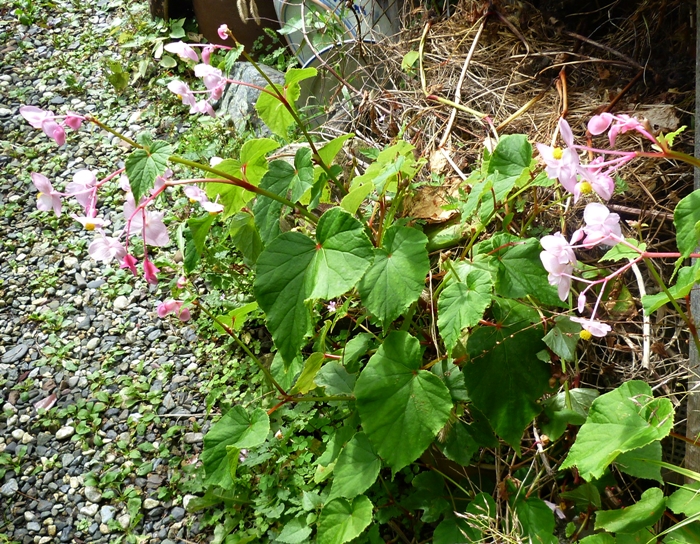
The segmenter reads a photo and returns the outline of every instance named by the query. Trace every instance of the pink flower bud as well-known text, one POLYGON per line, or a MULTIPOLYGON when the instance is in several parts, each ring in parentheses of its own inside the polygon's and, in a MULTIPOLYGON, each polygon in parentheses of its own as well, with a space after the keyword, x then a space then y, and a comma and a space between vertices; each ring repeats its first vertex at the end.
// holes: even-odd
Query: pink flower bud
POLYGON ((223 40, 227 40, 228 39, 229 29, 227 25, 225 24, 221 24, 217 31, 219 37, 223 40))
POLYGON ((120 265, 120 269, 129 269, 136 278, 138 274, 136 267, 136 265, 138 262, 136 258, 129 254, 126 254, 123 258, 120 265))
POLYGON ((144 271, 144 275, 146 280, 149 284, 156 285, 158 282, 157 274, 160 270, 147 258, 145 258, 143 264, 144 271))

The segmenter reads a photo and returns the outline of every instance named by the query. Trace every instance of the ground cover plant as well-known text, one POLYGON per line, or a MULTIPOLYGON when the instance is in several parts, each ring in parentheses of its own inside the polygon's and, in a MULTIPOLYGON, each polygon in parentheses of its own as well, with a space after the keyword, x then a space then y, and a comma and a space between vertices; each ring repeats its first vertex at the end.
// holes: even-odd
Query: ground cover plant
MULTIPOLYGON (((423 162, 402 138, 382 150, 366 150, 367 167, 353 176, 337 160, 351 133, 318 143, 308 133, 296 107, 302 80, 316 76, 315 69, 290 69, 283 85, 263 88, 256 110, 275 136, 246 141, 237 156, 201 164, 174 154, 174 145, 143 133, 134 140, 102 124, 98 116, 74 111, 61 115, 27 105, 21 115, 60 145, 85 123, 94 123, 133 147, 123 166, 101 180, 85 169, 60 193, 41 172, 32 173, 39 209, 59 216, 67 198, 79 224, 97 233, 87 252, 98 261, 113 262, 153 283, 169 280, 174 295, 159 306, 159 314, 187 321, 200 314, 247 355, 246 364, 258 366, 258 383, 236 384, 231 406, 205 436, 199 479, 192 484, 201 495, 189 507, 206 509, 218 542, 404 542, 557 541, 562 534, 586 542, 697 542, 697 485, 683 486, 673 493, 661 489, 661 444, 674 425, 674 406, 641 381, 630 381, 603 395, 579 385, 578 345, 611 333, 606 303, 625 301, 610 288, 624 273, 654 259, 679 259, 675 282, 642 299, 646 315, 673 303, 698 343, 692 319, 675 301, 685 298, 697 279, 697 265, 681 266, 697 247, 698 193, 680 200, 674 216, 678 252, 653 252, 605 206, 629 161, 668 159, 697 163, 697 159, 672 150, 677 133, 656 136, 638 119, 605 113, 592 117, 588 127, 600 146, 578 144, 565 118, 558 123, 559 140, 538 144, 539 161, 525 135, 503 135, 481 158, 451 206, 460 212, 456 228, 432 230, 404 212, 403 203, 417 188, 423 162), (124 198, 123 217, 115 229, 99 214, 100 190, 118 185, 124 198), (605 495, 628 475, 641 481, 636 503, 613 509, 605 495), (307 141, 289 162, 267 156, 297 136, 307 141), (234 270, 220 270, 227 253, 236 250, 244 262, 234 270), (647 140, 640 149, 624 150, 628 131, 647 140), (200 169, 202 177, 179 177, 176 168, 200 169), (164 250, 173 237, 182 259, 176 260, 164 250), (206 278, 212 294, 200 292, 201 279, 206 278), (581 150, 596 157, 583 162, 581 150), (224 294, 228 308, 214 300, 224 294), (261 357, 262 344, 272 352, 261 357)), ((242 51, 175 43, 164 48, 195 64, 194 73, 204 81, 197 91, 177 79, 167 85, 195 113, 214 114, 211 103, 229 82, 225 72, 242 51)))

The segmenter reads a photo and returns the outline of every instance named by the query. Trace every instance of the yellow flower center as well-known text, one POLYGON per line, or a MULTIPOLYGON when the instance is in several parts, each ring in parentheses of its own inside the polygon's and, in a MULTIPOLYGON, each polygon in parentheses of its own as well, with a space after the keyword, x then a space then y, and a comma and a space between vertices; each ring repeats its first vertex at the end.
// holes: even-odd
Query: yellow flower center
POLYGON ((37 196, 37 198, 41 198, 44 194, 44 193, 39 192, 37 196))
POLYGON ((198 201, 192 198, 189 198, 189 202, 192 203, 194 203, 198 201))
POLYGON ((85 223, 85 229, 89 231, 93 231, 95 229, 96 225, 93 223, 85 223))
POLYGON ((592 186, 589 182, 585 181, 584 181, 580 183, 580 190, 581 194, 589 194, 593 192, 592 186))
POLYGON ((563 156, 563 150, 559 147, 555 147, 553 150, 553 158, 557 160, 560 160, 563 156))
POLYGON ((177 95, 176 95, 179 100, 182 100, 182 96, 179 94, 177 95))
POLYGON ((580 331, 580 338, 586 341, 590 340, 592 338, 592 334, 588 331, 584 329, 580 331))

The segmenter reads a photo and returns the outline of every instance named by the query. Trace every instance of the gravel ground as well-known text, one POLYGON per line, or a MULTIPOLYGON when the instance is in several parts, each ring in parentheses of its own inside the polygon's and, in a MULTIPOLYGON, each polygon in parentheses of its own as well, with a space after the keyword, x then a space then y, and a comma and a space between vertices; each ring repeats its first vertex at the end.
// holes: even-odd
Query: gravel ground
POLYGON ((60 148, 18 116, 19 105, 29 104, 62 113, 69 109, 93 114, 132 135, 148 120, 149 102, 132 89, 122 98, 109 85, 104 74, 105 59, 117 53, 118 22, 134 4, 121 0, 75 3, 57 0, 48 14, 40 7, 35 25, 22 26, 9 8, 0 6, 0 288, 0 542, 108 542, 118 536, 143 537, 142 542, 206 541, 197 517, 185 512, 188 497, 177 479, 196 463, 206 428, 203 365, 193 327, 156 317, 156 303, 166 297, 141 280, 89 259, 86 248, 90 237, 65 213, 59 218, 36 211, 36 192, 29 180, 30 171, 41 171, 61 190, 78 169, 88 167, 107 175, 124 156, 124 150, 112 145, 110 136, 90 128, 68 134, 68 145, 60 148), (37 411, 39 402, 49 409, 37 411))

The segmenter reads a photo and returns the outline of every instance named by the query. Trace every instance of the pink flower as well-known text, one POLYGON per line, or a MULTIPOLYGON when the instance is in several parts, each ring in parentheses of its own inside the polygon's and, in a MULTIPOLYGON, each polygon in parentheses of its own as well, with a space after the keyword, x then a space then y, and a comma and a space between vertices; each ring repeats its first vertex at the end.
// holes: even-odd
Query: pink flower
POLYGON ((578 182, 574 189, 574 193, 575 201, 578 201, 581 194, 588 194, 593 191, 604 200, 609 200, 614 192, 615 186, 614 181, 607 172, 603 172, 602 167, 597 165, 605 160, 603 157, 598 157, 589 164, 585 166, 579 166, 578 170, 584 179, 578 182))
POLYGON ((136 278, 138 274, 136 267, 136 265, 138 262, 136 258, 129 254, 126 254, 122 259, 120 266, 121 269, 129 269, 136 278))
POLYGON ((559 127, 562 138, 566 144, 568 148, 553 147, 538 143, 536 145, 539 152, 546 165, 545 171, 550 179, 558 179, 568 192, 573 193, 577 180, 577 168, 579 164, 579 158, 576 152, 573 148, 573 134, 569 125, 565 119, 560 118, 559 123, 559 127))
POLYGON ((88 249, 89 254, 94 260, 108 263, 114 259, 123 260, 127 255, 126 250, 119 240, 115 238, 102 235, 94 239, 91 243, 88 249))
POLYGON ((199 202, 206 211, 213 214, 221 213, 224 209, 223 205, 210 201, 204 191, 198 187, 194 186, 189 186, 184 189, 185 195, 193 202, 199 202))
POLYGON ((108 220, 102 219, 95 217, 78 216, 74 214, 71 216, 77 221, 82 224, 85 229, 89 231, 92 231, 96 229, 100 230, 112 223, 108 220))
POLYGON ((146 256, 143 263, 144 274, 146 281, 150 284, 157 285, 158 281, 156 274, 160 271, 146 256))
POLYGON ((216 114, 213 108, 210 103, 206 100, 197 101, 196 104, 190 108, 190 114, 198 113, 205 114, 215 118, 216 114))
POLYGON ((203 48, 202 53, 202 62, 206 64, 210 64, 211 56, 215 49, 213 46, 208 46, 203 48))
POLYGON ((559 298, 563 301, 567 299, 571 286, 571 276, 574 267, 577 262, 575 254, 570 245, 559 231, 554 235, 543 236, 540 242, 545 251, 541 252, 540 258, 545 269, 549 273, 548 278, 550 285, 557 286, 559 298))
POLYGON ((73 112, 68 112, 68 113, 65 119, 65 124, 73 130, 76 131, 79 129, 84 119, 85 118, 73 112))
POLYGON ((65 144, 66 137, 65 130, 57 123, 53 121, 47 121, 42 124, 42 128, 45 134, 55 141, 57 145, 61 146, 65 144))
POLYGON ((33 106, 21 106, 19 112, 29 122, 32 127, 42 129, 46 135, 55 140, 59 147, 65 143, 65 131, 57 122, 54 114, 33 106))
POLYGON ((196 77, 202 77, 205 86, 210 92, 211 99, 216 99, 220 98, 226 85, 227 81, 220 69, 211 66, 207 64, 199 64, 194 67, 194 72, 196 77))
POLYGON ((187 279, 185 276, 181 276, 177 281, 177 285, 176 283, 178 289, 184 289, 185 285, 186 285, 188 280, 187 279))
POLYGON ((143 234, 145 242, 149 245, 159 247, 167 245, 169 242, 169 237, 166 226, 163 222, 163 219, 165 212, 146 212, 146 219, 143 228, 143 234))
POLYGON ((613 115, 608 112, 604 112, 599 115, 596 115, 591 118, 587 126, 589 132, 593 135, 599 135, 603 133, 608 129, 614 118, 613 115))
POLYGON ((66 186, 66 193, 71 196, 74 196, 87 215, 90 215, 91 210, 94 209, 95 204, 97 179, 94 173, 86 169, 81 169, 74 174, 73 181, 66 186))
POLYGON ((223 24, 218 27, 217 33, 222 40, 226 40, 228 39, 229 29, 227 25, 223 24))
MULTIPOLYGON (((569 317, 570 320, 580 324, 584 330, 588 332, 590 336, 603 337, 607 335, 612 329, 609 325, 593 319, 580 318, 576 317, 569 317)), ((585 339, 585 334, 581 337, 585 339)))
POLYGON ((574 236, 579 240, 581 236, 581 230, 586 234, 586 238, 582 242, 583 247, 589 249, 599 244, 615 246, 622 237, 621 229, 619 223, 620 218, 618 214, 610 212, 605 205, 598 203, 589 203, 584 210, 584 219, 586 226, 579 230, 574 236))
POLYGON ((205 211, 211 214, 218 214, 224 211, 224 206, 218 203, 209 201, 200 202, 205 211))
POLYGON ((168 299, 158 305, 157 310, 158 315, 161 319, 174 312, 181 321, 185 322, 192 318, 188 308, 182 308, 184 302, 168 299))
POLYGON ((50 211, 52 208, 56 216, 60 216, 62 204, 61 203, 60 194, 56 191, 54 189, 47 177, 39 173, 31 173, 31 178, 34 185, 39 192, 37 199, 37 208, 41 211, 50 211))
POLYGON ((647 131, 642 122, 637 119, 625 114, 615 115, 605 112, 602 114, 592 117, 588 124, 588 129, 591 134, 596 135, 601 134, 610 128, 608 136, 611 146, 614 147, 617 135, 634 130, 639 132, 644 136, 654 141, 654 139, 647 131))
POLYGON ((186 83, 178 80, 172 80, 167 86, 168 89, 175 94, 181 99, 183 104, 193 107, 196 102, 194 95, 186 83))
POLYGON ((195 50, 189 45, 181 41, 170 43, 164 46, 164 49, 169 52, 173 53, 177 55, 184 60, 191 60, 195 62, 199 62, 199 57, 195 50))

